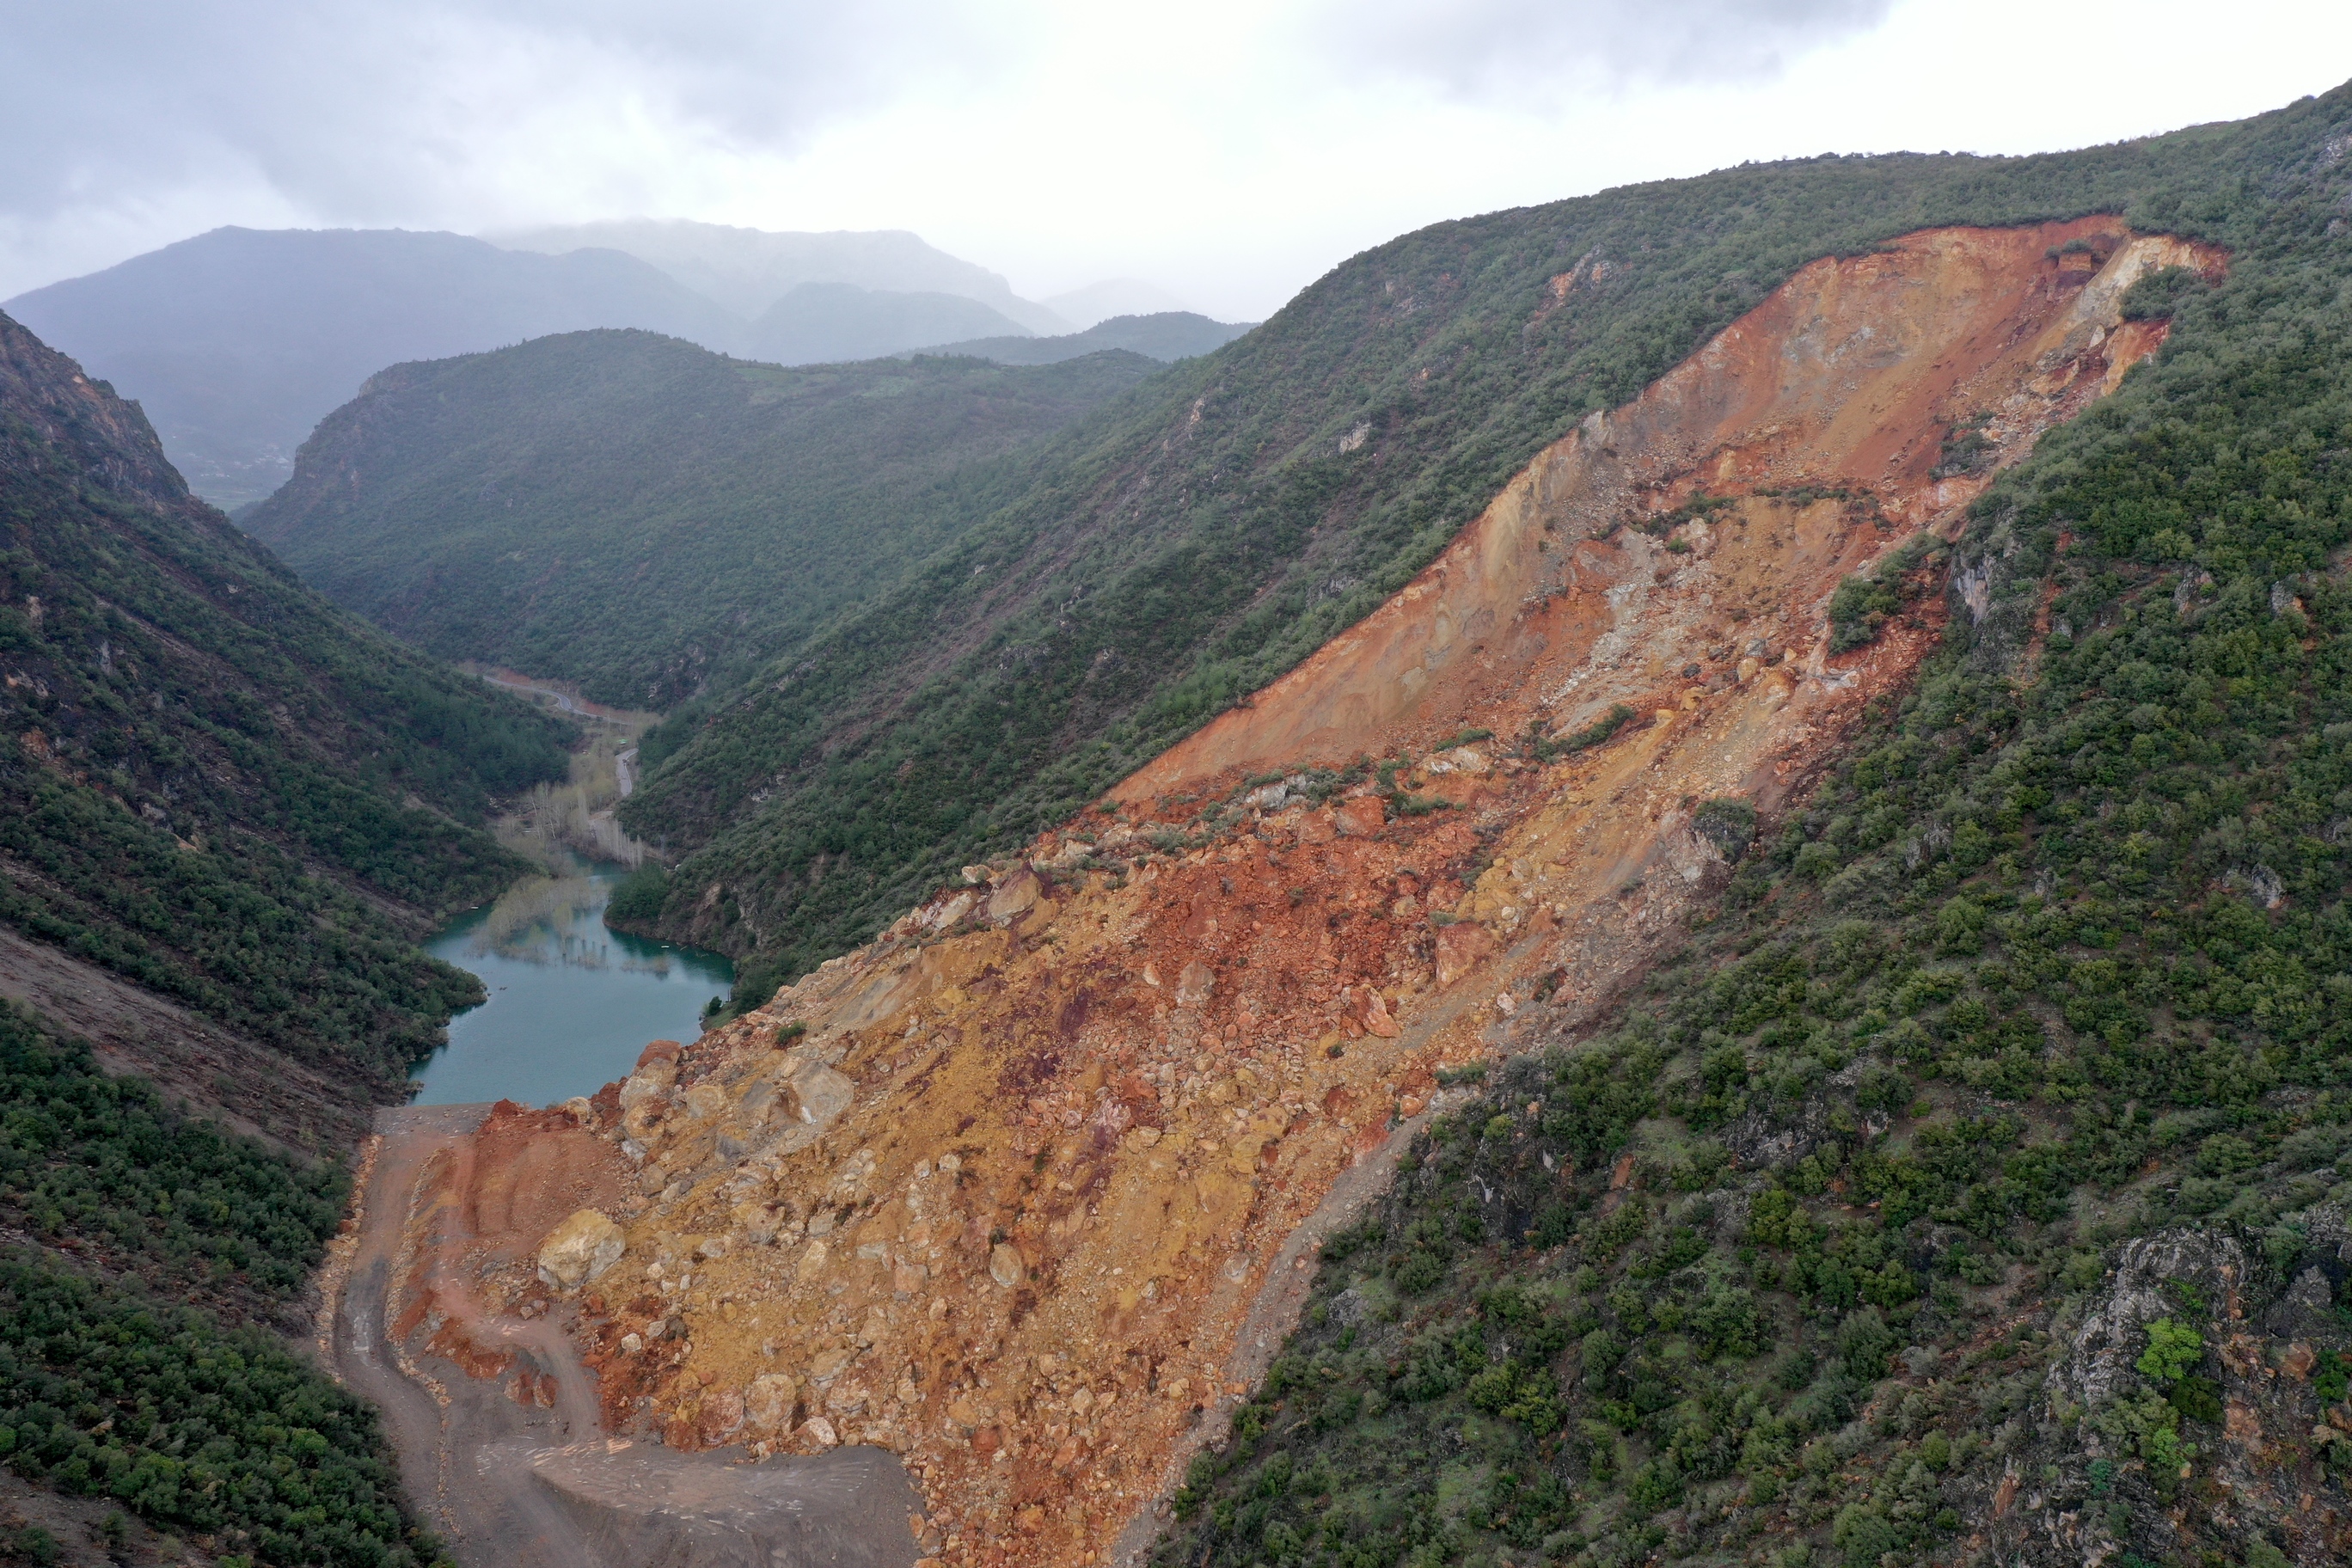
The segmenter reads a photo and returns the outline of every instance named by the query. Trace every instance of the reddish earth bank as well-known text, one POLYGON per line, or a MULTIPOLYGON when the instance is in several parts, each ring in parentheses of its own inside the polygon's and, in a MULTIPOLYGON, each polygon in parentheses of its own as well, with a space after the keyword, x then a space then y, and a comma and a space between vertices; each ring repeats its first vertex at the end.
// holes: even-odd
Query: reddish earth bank
MULTIPOLYGON (((1627 407, 1591 418, 1545 452, 1406 590, 1287 676, 1137 773, 1101 808, 911 912, 882 937, 686 1049, 656 1046, 628 1081, 552 1113, 499 1106, 471 1139, 438 1133, 397 1200, 411 1205, 381 1277, 391 1336, 424 1379, 461 1368, 538 1422, 571 1421, 569 1458, 532 1461, 541 1489, 607 1436, 672 1464, 706 1450, 750 1460, 887 1450, 920 1489, 919 1513, 889 1544, 954 1563, 1097 1563, 1148 1540, 1157 1500, 1280 1341, 1320 1237, 1380 1184, 1397 1142, 1444 1097, 1445 1070, 1605 1010, 1728 874, 1702 805, 1736 799, 1769 819, 1833 757, 1866 702, 1903 686, 1937 628, 1924 606, 1852 653, 1832 654, 1826 612, 1836 584, 1941 529, 2039 434, 2111 389, 2163 330, 2119 320, 2122 291, 2148 269, 2220 258, 2097 217, 2029 229, 1926 231, 1872 256, 1814 263, 1627 407)), ((844 1517, 882 1518, 887 1480, 866 1475, 844 1517)), ((627 1486, 576 1483, 620 1517, 627 1486)))

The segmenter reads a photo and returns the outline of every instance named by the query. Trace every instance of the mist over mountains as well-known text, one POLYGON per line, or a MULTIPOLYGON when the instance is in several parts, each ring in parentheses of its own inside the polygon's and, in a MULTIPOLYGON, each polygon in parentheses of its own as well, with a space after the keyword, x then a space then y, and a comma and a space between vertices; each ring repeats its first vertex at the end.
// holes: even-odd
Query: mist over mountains
POLYGON ((866 290, 954 296, 977 302, 1017 323, 1024 331, 1054 335, 1094 323, 1067 318, 1054 308, 1019 298, 1004 278, 937 249, 908 231, 776 232, 704 223, 636 219, 488 233, 484 238, 507 249, 560 255, 585 248, 610 248, 635 256, 745 319, 756 319, 803 284, 848 284, 866 290))
MULTIPOLYGON (((1203 351, 1234 334, 1184 325, 1115 343, 1077 338, 1052 351, 1016 353, 1010 346, 1091 326, 1016 296, 1003 279, 901 232, 787 234, 702 224, 632 221, 541 229, 488 239, 433 231, 216 229, 92 274, 33 289, 6 302, 11 313, 142 406, 191 488, 222 507, 239 507, 264 498, 291 476, 294 453, 318 423, 385 366, 478 353, 551 334, 604 328, 653 331, 740 358, 786 364, 857 361, 940 346, 1007 363, 1044 363, 1118 346, 1165 360, 1203 351)), ((1121 279, 1070 297, 1082 315, 1097 302, 1162 299, 1148 286, 1121 279)))

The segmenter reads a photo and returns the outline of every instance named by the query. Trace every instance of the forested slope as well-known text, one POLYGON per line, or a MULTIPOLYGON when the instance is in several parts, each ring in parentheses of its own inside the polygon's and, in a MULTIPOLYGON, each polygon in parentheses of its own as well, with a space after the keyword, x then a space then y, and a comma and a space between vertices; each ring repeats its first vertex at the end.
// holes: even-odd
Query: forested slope
MULTIPOLYGON (((2139 203, 2232 247, 2226 284, 2143 287, 2133 307, 2174 319, 2163 356, 1981 499, 1957 552, 1942 649, 1803 810, 1763 826, 1718 910, 1625 1011, 1596 1033, 1538 1024, 1551 1048, 1509 1058, 1482 1093, 1436 1118, 1371 1215, 1327 1247, 1305 1320, 1223 1442, 1197 1459, 1159 1560, 1191 1564, 1706 1562, 1864 1567, 1915 1563, 2314 1563, 2342 1561, 2352 1533, 2352 1099, 2347 1099, 2352 770, 2352 90, 2244 125, 2188 133, 2146 150, 2180 183, 2139 203)), ((1855 641, 1906 607, 1856 588, 1837 612, 1855 641)))
MULTIPOLYGON (((307 1164, 172 1110, 148 1083, 100 1075, 83 1043, 51 1034, 14 1005, 0 1000, 0 1464, 72 1500, 87 1500, 103 1542, 107 1512, 126 1512, 228 1564, 315 1564, 377 1568, 445 1561, 409 1512, 373 1411, 340 1389, 279 1336, 301 1330, 299 1297, 341 1218, 350 1179, 340 1163, 307 1164)), ((7 1542, 33 1561, 54 1560, 55 1536, 44 1530, 7 1542)))
POLYGON ((335 610, 184 489, 140 414, 4 317, 0 321, 0 921, 22 938, 178 1005, 288 1059, 349 1078, 357 1095, 400 1077, 479 984, 411 945, 432 913, 488 897, 520 868, 480 826, 494 796, 563 772, 562 731, 530 709, 404 650, 335 610))
POLYGON ((294 479, 242 521, 326 595, 445 658, 484 660, 578 683, 593 699, 660 710, 734 683, 795 645, 845 603, 888 584, 1018 491, 1022 449, 1160 370, 1137 354, 1105 353, 1036 370, 931 358, 793 369, 742 363, 652 332, 599 331, 548 337, 489 353, 388 368, 323 423, 300 452, 294 479))
MULTIPOLYGON (((100 1012, 116 1056, 169 1068, 172 1091, 118 1071, 58 1022, 0 999, 0 1463, 62 1497, 104 1550, 127 1538, 120 1512, 225 1563, 399 1565, 440 1558, 408 1513, 373 1415, 284 1344, 348 1194, 345 1139, 480 985, 413 945, 436 911, 488 896, 520 868, 480 826, 494 796, 562 773, 564 732, 533 710, 410 653, 332 608, 184 489, 141 414, 3 316, 0 322, 0 992, 100 1012), (268 1142, 205 1120, 215 1107, 271 1134, 268 1142)), ((58 1549, 46 1526, 9 1539, 8 1551, 47 1562, 58 1549)))
POLYGON ((1859 250, 1929 224, 2010 224, 2101 211, 2124 212, 2137 227, 2215 237, 2242 216, 2242 194, 2277 176, 2277 142, 2320 110, 2305 105, 2258 121, 2028 160, 1904 155, 1752 166, 1438 226, 1354 258, 1237 343, 1192 362, 1057 436, 1027 490, 881 598, 710 711, 687 711, 648 751, 675 747, 626 809, 632 830, 688 852, 667 891, 639 890, 652 927, 731 952, 746 1000, 863 937, 967 861, 1023 841, 1356 621, 1427 562, 1532 454, 1591 412, 1622 403, 1811 258, 1859 250))

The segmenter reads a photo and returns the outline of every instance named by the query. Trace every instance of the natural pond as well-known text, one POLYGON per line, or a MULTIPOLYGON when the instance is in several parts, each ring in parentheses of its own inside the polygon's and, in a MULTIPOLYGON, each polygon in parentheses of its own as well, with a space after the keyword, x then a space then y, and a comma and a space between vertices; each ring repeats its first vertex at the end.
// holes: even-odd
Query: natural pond
POLYGON ((732 964, 719 954, 635 938, 608 930, 602 918, 622 866, 583 867, 578 874, 527 879, 492 905, 460 916, 425 945, 432 954, 483 978, 488 1001, 450 1021, 449 1044, 416 1069, 419 1104, 457 1104, 507 1099, 541 1106, 587 1094, 629 1073, 646 1042, 663 1037, 692 1041, 706 1005, 732 986, 732 964))

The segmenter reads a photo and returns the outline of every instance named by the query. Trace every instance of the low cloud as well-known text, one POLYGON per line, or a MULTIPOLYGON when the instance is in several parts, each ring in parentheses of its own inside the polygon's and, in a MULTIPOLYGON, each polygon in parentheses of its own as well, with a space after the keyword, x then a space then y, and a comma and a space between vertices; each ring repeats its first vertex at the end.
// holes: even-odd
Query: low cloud
POLYGON ((1751 80, 1777 76, 1796 56, 1878 26, 1886 18, 1891 0, 1470 0, 1433 5, 1416 0, 1351 0, 1319 10, 1315 33, 1337 57, 1402 78, 1423 79, 1457 97, 1493 94, 1548 100, 1594 88, 1751 80))
POLYGON ((222 222, 457 225, 670 205, 703 164, 748 149, 788 155, 835 119, 870 110, 915 81, 987 68, 992 46, 938 0, 882 0, 848 7, 824 0, 669 0, 659 6, 610 0, 451 0, 416 5, 347 0, 220 0, 198 6, 150 0, 0 0, 13 68, 0 107, 0 242, 21 252, 1 263, 0 295, 44 279, 19 276, 26 253, 71 251, 76 233, 102 242, 197 205, 222 222))

